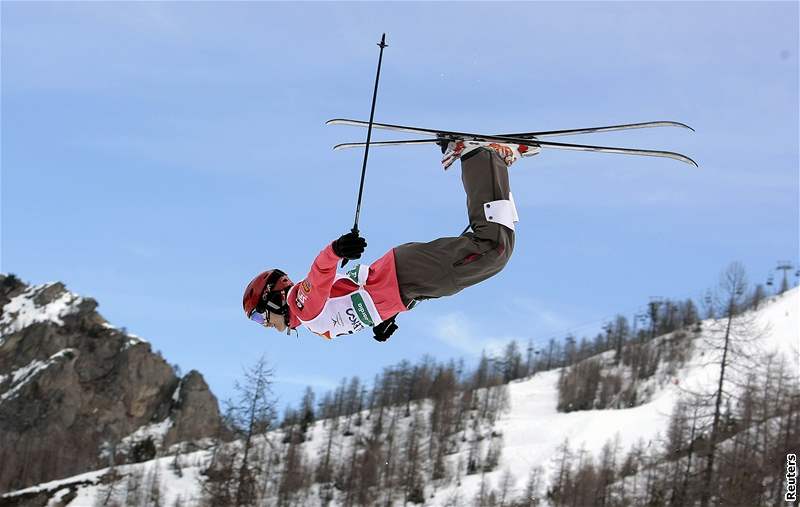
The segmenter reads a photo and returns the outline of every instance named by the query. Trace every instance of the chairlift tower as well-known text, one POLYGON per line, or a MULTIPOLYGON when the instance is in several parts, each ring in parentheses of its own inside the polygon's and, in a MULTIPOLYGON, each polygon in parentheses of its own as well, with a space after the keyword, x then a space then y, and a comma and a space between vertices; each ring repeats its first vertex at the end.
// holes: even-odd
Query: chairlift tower
POLYGON ((634 314, 633 321, 632 337, 634 338, 637 336, 637 332, 640 324, 643 325, 647 322, 647 314, 643 312, 638 312, 634 314))
POLYGON ((659 308, 663 302, 662 298, 658 296, 651 296, 650 301, 648 305, 649 315, 651 326, 651 339, 655 338, 657 322, 658 318, 658 312, 659 308))
POLYGON ((777 268, 776 266, 776 271, 783 271, 783 277, 781 287, 778 293, 783 293, 789 288, 788 281, 788 277, 787 272, 795 268, 790 261, 779 261, 777 268))

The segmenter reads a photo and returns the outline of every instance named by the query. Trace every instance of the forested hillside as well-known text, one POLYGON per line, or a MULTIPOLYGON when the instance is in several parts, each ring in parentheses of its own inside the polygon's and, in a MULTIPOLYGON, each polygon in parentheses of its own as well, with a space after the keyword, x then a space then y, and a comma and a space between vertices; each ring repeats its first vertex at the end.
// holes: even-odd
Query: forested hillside
POLYGON ((800 392, 797 360, 800 323, 800 289, 773 296, 745 287, 743 273, 735 267, 725 273, 722 286, 702 303, 662 301, 652 305, 647 325, 636 326, 619 315, 595 338, 547 343, 542 347, 509 343, 500 355, 485 355, 471 368, 463 361, 440 362, 428 357, 387 367, 369 383, 359 378, 344 379, 334 391, 317 394, 309 388, 299 405, 278 411, 269 387, 274 375, 265 357, 255 363, 238 384, 238 399, 228 400, 223 429, 199 450, 181 444, 159 451, 159 458, 136 464, 119 463, 113 467, 6 495, 0 505, 44 505, 53 497, 68 505, 475 505, 484 506, 779 505, 783 496, 786 453, 800 447, 800 392))

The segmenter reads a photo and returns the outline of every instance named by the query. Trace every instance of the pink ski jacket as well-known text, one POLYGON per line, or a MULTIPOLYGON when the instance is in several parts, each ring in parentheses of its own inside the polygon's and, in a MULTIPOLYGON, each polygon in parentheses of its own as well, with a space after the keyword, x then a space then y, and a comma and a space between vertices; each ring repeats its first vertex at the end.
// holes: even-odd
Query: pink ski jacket
MULTIPOLYGON (((333 251, 332 246, 330 244, 318 254, 306 278, 293 286, 288 295, 288 301, 290 317, 289 326, 294 329, 301 325, 303 321, 311 321, 320 314, 329 298, 347 295, 357 290, 357 284, 346 278, 335 280, 337 266, 341 260, 333 251)), ((407 310, 400 297, 396 272, 394 250, 390 250, 370 266, 365 288, 372 299, 382 320, 386 320, 396 314, 407 310)), ((326 333, 320 335, 329 340, 334 338, 326 333)))

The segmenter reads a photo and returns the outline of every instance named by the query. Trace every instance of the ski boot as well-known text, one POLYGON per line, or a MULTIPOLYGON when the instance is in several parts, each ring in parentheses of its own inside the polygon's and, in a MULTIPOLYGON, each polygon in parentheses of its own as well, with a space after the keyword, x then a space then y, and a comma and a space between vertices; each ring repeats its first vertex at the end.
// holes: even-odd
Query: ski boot
POLYGON ((505 163, 508 167, 521 157, 532 156, 538 154, 542 149, 538 146, 533 146, 518 144, 492 142, 455 140, 453 141, 443 140, 436 143, 441 147, 443 155, 442 162, 443 168, 446 170, 457 160, 479 148, 486 148, 495 151, 505 163))

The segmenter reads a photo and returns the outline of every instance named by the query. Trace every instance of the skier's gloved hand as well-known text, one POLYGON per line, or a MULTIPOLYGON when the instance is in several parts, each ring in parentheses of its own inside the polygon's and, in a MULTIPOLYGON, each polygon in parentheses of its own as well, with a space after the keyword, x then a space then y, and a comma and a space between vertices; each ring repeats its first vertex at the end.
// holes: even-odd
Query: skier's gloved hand
POLYGON ((398 325, 395 322, 397 315, 396 313, 394 316, 388 319, 373 327, 374 336, 372 337, 377 341, 384 342, 398 329, 398 325))
POLYGON ((366 240, 354 232, 350 232, 343 235, 332 243, 332 247, 335 254, 339 257, 345 259, 359 259, 367 246, 366 240))

